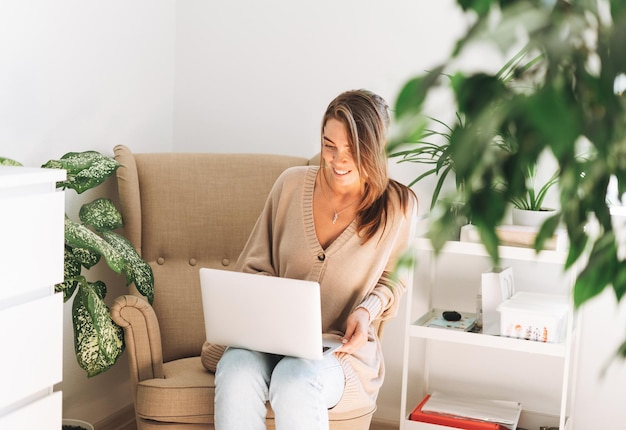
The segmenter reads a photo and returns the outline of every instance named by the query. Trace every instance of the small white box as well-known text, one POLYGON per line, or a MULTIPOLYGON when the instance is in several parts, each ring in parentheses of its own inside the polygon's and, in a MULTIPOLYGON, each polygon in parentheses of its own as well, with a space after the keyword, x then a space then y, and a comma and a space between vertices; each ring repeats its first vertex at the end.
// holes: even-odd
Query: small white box
POLYGON ((543 342, 557 343, 562 341, 565 336, 566 321, 569 304, 566 296, 538 293, 518 292, 498 307, 501 317, 500 334, 504 336, 543 342))

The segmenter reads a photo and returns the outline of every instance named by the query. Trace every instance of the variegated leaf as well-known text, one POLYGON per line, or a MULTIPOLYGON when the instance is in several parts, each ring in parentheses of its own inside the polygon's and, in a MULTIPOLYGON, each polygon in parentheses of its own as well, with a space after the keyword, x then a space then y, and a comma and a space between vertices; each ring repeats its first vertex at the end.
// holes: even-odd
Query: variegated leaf
POLYGON ((78 282, 75 279, 81 274, 81 263, 75 256, 71 247, 65 246, 64 253, 64 277, 65 281, 55 285, 55 292, 62 292, 64 302, 68 301, 74 293, 78 282))
POLYGON ((127 284, 134 283, 138 291, 148 299, 149 303, 153 303, 154 293, 154 276, 151 267, 140 257, 131 243, 124 237, 113 232, 107 231, 102 233, 105 240, 119 252, 127 263, 124 267, 123 272, 126 276, 127 284))
POLYGON ((73 189, 79 194, 100 184, 115 172, 120 165, 115 159, 103 155, 95 151, 87 151, 79 153, 71 152, 66 154, 59 160, 50 160, 41 167, 64 169, 67 171, 67 180, 57 183, 57 187, 69 188, 73 189))
POLYGON ((75 247, 70 247, 73 257, 80 262, 82 266, 88 269, 92 267, 100 261, 100 254, 91 250, 85 248, 75 247))
POLYGON ((72 312, 73 317, 75 350, 78 363, 87 373, 91 377, 108 370, 117 360, 124 350, 123 330, 113 322, 110 316, 109 309, 100 296, 107 288, 99 281, 93 284, 81 284, 79 291, 74 300, 72 312))
POLYGON ((123 226, 122 216, 116 208, 111 200, 107 198, 99 198, 90 203, 87 203, 82 206, 79 212, 79 218, 84 224, 92 227, 98 232, 114 230, 123 226))
POLYGON ((18 161, 3 157, 0 157, 0 165, 9 166, 21 166, 23 165, 19 162, 18 161))
POLYGON ((65 238, 66 244, 75 247, 83 248, 91 250, 104 256, 110 268, 117 273, 121 273, 125 265, 123 257, 120 253, 115 250, 112 246, 99 236, 82 224, 77 223, 65 216, 65 238))

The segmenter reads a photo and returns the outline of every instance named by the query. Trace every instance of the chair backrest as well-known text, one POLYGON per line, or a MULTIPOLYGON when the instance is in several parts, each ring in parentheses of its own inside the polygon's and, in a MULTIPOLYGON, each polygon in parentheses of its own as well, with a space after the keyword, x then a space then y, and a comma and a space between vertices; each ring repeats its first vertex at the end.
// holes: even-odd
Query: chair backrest
POLYGON ((155 296, 153 307, 158 318, 161 333, 164 363, 179 358, 199 355, 205 338, 198 270, 202 267, 232 269, 261 211, 268 193, 279 174, 291 166, 317 164, 318 158, 311 159, 280 155, 196 153, 155 153, 133 154, 129 148, 119 144, 114 150, 116 159, 122 166, 117 170, 118 188, 125 236, 131 241, 142 257, 152 267, 155 278, 155 296))

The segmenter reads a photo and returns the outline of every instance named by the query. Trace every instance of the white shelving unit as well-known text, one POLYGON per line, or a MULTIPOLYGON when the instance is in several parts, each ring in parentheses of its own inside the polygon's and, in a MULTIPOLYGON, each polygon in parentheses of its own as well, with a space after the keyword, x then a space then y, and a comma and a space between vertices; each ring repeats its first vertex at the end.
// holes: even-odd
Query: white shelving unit
POLYGON ((63 307, 62 294, 54 294, 54 284, 63 281, 64 211, 64 192, 55 190, 55 183, 65 178, 66 174, 64 170, 0 166, 0 343, 2 350, 0 357, 0 429, 24 429, 57 430, 61 428, 62 400, 60 392, 53 392, 53 385, 62 380, 62 361, 63 307))
MULTIPOLYGON (((568 313, 566 336, 562 343, 544 343, 512 338, 428 327, 423 324, 434 314, 447 310, 475 312, 476 295, 480 286, 482 273, 492 270, 491 261, 483 245, 469 242, 448 242, 439 255, 435 257, 429 240, 420 237, 416 242, 417 265, 413 285, 407 292, 407 324, 404 349, 401 406, 401 430, 434 429, 448 429, 448 427, 412 421, 408 419, 411 412, 424 396, 435 391, 453 394, 521 402, 523 408, 519 426, 528 429, 537 429, 541 426, 557 426, 561 429, 572 428, 569 419, 573 345, 575 341, 575 323, 572 310, 568 313)), ((575 270, 564 271, 567 253, 559 251, 543 251, 538 254, 532 249, 517 247, 499 247, 500 267, 512 266, 516 291, 542 292, 570 297, 575 278, 575 270)))

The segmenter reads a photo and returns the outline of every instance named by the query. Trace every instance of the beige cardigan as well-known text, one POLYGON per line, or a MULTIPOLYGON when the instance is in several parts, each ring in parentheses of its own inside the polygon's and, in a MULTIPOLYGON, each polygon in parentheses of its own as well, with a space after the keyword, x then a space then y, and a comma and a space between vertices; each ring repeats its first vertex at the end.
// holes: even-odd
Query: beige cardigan
MULTIPOLYGON (((318 242, 315 230, 312 210, 313 194, 318 166, 289 168, 278 178, 237 263, 236 270, 289 278, 312 280, 320 283, 321 291, 323 332, 341 335, 345 332, 346 317, 357 307, 364 307, 369 311, 371 320, 388 319, 396 315, 400 298, 407 287, 393 276, 396 260, 408 247, 412 237, 417 204, 413 198, 409 204, 407 214, 402 213, 397 198, 390 199, 395 203, 384 232, 380 231, 364 245, 356 230, 356 221, 352 222, 336 240, 324 250, 318 242)), ((337 353, 346 376, 346 384, 342 399, 334 409, 339 412, 361 406, 371 411, 384 377, 384 366, 380 342, 371 324, 367 344, 353 355, 337 353)), ((223 349, 206 345, 203 349, 203 364, 212 370, 223 349)))

